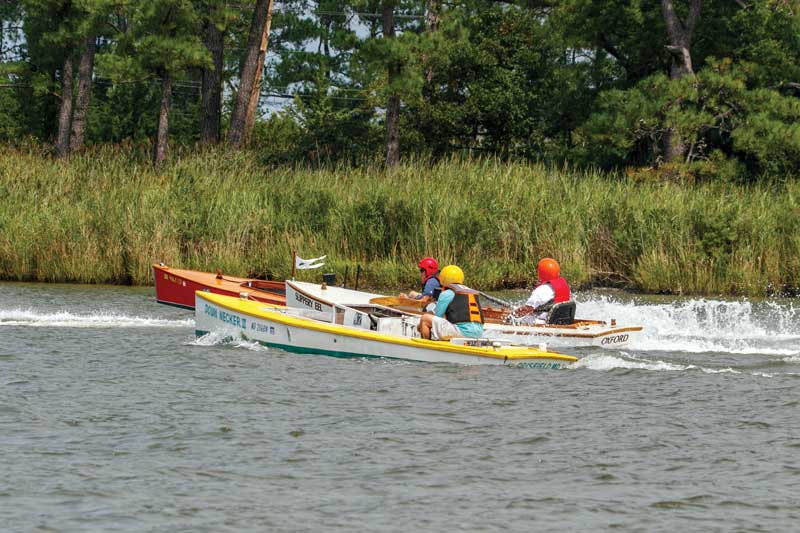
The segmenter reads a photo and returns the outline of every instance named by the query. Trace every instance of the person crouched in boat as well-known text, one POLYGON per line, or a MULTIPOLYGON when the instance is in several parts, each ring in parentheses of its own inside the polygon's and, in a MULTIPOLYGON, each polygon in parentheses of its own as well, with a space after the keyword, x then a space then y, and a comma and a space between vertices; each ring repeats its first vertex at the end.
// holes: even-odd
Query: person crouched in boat
POLYGON ((424 308, 435 301, 438 294, 441 290, 442 285, 439 276, 439 266, 437 260, 431 257, 425 257, 419 261, 418 265, 422 286, 422 292, 411 291, 408 293, 400 293, 401 297, 421 300, 424 308))
POLYGON ((439 296, 433 313, 427 312, 421 316, 418 328, 420 334, 424 339, 441 340, 448 340, 455 337, 463 337, 480 338, 483 334, 483 316, 479 298, 479 292, 463 285, 464 277, 463 271, 456 265, 448 265, 441 270, 440 277, 443 289, 439 296))
POLYGON ((537 266, 538 283, 524 305, 515 309, 508 318, 516 322, 527 325, 544 324, 547 319, 548 312, 554 304, 569 301, 571 297, 570 288, 565 279, 560 274, 560 265, 553 258, 542 258, 537 266))

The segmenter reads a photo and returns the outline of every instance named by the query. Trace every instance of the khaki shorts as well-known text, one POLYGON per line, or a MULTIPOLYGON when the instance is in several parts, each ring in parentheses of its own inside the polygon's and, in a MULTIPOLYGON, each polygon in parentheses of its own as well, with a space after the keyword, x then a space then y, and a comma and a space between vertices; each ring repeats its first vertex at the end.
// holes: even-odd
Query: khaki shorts
POLYGON ((442 340, 446 341, 456 337, 462 337, 463 335, 457 326, 456 326, 444 318, 435 316, 432 317, 431 336, 431 340, 442 340))

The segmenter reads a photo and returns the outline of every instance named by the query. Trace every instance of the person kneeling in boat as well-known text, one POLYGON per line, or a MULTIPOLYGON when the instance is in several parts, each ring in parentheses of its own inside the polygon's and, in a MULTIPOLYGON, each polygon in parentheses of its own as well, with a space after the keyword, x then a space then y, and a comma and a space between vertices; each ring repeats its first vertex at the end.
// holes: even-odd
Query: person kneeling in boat
POLYGON ((418 328, 420 334, 424 339, 441 340, 448 340, 455 337, 463 337, 480 338, 483 334, 483 316, 479 298, 479 292, 463 285, 464 277, 463 271, 455 265, 448 265, 442 269, 440 276, 443 289, 439 296, 433 313, 426 313, 421 316, 418 328))
POLYGON ((419 261, 418 265, 422 286, 422 292, 411 291, 408 293, 401 293, 399 297, 421 300, 425 307, 436 300, 438 294, 441 290, 442 286, 439 276, 439 266, 437 260, 431 257, 425 257, 419 261))
POLYGON ((542 258, 537 265, 538 284, 534 289, 525 305, 515 309, 507 318, 507 320, 527 325, 542 324, 546 322, 548 312, 554 304, 569 301, 571 297, 570 288, 565 279, 560 274, 560 267, 557 261, 551 258, 542 258))

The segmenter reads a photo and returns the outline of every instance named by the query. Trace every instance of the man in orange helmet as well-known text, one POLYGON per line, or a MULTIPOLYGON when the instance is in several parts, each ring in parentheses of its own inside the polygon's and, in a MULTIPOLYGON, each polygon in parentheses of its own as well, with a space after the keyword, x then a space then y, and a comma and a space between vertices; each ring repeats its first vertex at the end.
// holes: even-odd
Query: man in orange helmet
POLYGON ((569 301, 571 297, 569 285, 560 274, 560 266, 553 258, 542 258, 537 265, 538 284, 525 304, 514 310, 510 316, 517 318, 520 323, 528 325, 541 324, 546 321, 547 313, 554 304, 569 301))

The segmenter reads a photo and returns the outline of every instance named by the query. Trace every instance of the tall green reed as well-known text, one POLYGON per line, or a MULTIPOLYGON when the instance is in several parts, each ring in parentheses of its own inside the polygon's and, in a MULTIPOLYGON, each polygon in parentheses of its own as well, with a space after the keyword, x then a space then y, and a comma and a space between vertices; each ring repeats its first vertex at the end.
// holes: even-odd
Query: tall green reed
MULTIPOLYGON (((0 153, 0 279, 149 284, 151 279, 150 263, 162 261, 175 266, 281 279, 290 275, 292 249, 304 256, 328 255, 327 271, 348 272, 351 283, 356 265, 362 266, 361 285, 384 289, 405 289, 419 283, 414 265, 419 257, 430 255, 465 268, 467 283, 486 289, 530 285, 537 260, 546 255, 558 258, 568 279, 575 285, 615 285, 653 292, 694 294, 763 295, 798 286, 800 271, 800 184, 792 180, 758 185, 642 183, 593 171, 504 162, 494 158, 454 158, 430 164, 412 160, 390 171, 375 163, 355 168, 341 165, 314 169, 302 165, 275 167, 261 166, 256 154, 218 150, 176 155, 170 164, 156 172, 134 148, 100 147, 65 161, 50 160, 32 150, 0 153)), ((297 273, 302 279, 316 279, 318 270, 297 273)))

